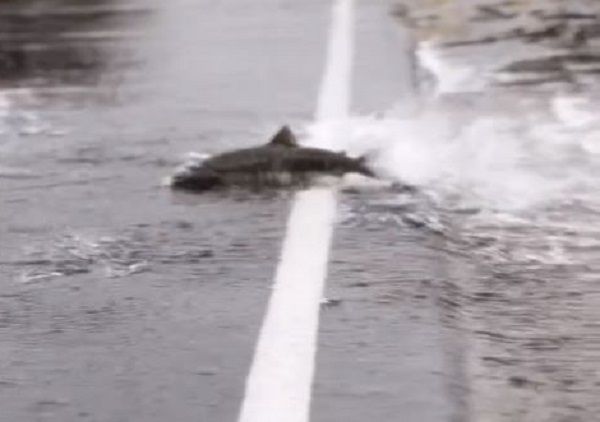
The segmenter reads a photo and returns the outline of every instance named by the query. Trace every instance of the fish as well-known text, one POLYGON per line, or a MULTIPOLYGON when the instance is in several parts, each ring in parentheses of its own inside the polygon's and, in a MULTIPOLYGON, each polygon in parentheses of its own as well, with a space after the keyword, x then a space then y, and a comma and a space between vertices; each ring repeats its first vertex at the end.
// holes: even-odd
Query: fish
POLYGON ((377 178, 376 174, 368 165, 366 157, 352 158, 341 152, 318 148, 301 146, 289 126, 284 125, 272 138, 268 143, 259 146, 234 150, 215 155, 199 163, 192 164, 177 172, 171 179, 172 189, 200 192, 231 187, 256 189, 271 188, 310 187, 319 178, 323 176, 341 177, 349 173, 354 173, 370 178, 377 178))

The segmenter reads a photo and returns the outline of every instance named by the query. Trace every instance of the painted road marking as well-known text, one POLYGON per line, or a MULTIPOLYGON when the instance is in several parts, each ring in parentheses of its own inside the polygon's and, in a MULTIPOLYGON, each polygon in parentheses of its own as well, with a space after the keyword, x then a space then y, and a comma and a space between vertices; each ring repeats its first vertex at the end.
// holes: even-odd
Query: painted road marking
POLYGON ((240 422, 307 422, 309 418, 311 389, 314 369, 319 311, 327 265, 329 247, 336 207, 335 193, 328 189, 314 189, 297 194, 291 213, 279 267, 276 275, 274 288, 255 352, 254 361, 247 381, 245 398, 240 418, 240 422))
MULTIPOLYGON (((294 200, 271 297, 257 344, 252 365, 246 383, 245 397, 240 412, 239 422, 305 422, 309 421, 311 393, 314 370, 319 318, 319 308, 323 292, 337 203, 335 190, 316 188, 296 194, 294 200)), ((334 0, 326 68, 321 86, 316 117, 317 121, 346 119, 349 112, 353 40, 353 0, 334 0)), ((314 142, 327 145, 329 139, 321 139, 314 142)))
POLYGON ((353 0, 334 0, 333 19, 330 34, 327 63, 321 85, 316 116, 316 121, 325 121, 348 118, 350 106, 353 52, 353 39, 354 9, 353 0))

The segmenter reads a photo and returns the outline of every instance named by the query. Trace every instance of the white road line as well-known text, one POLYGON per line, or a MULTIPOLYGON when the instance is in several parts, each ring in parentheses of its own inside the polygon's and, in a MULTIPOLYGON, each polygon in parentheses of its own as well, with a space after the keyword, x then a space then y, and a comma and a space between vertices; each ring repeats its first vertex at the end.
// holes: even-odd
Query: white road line
MULTIPOLYGON (((324 287, 329 251, 336 211, 336 195, 334 190, 321 188, 298 193, 295 197, 288 223, 288 227, 270 301, 257 344, 251 369, 247 379, 244 401, 240 413, 239 422, 308 422, 310 413, 311 391, 314 369, 319 319, 319 309, 324 287)), ((317 120, 346 118, 349 112, 352 54, 353 0, 335 0, 326 67, 321 88, 316 116, 317 120)))
POLYGON ((297 194, 290 217, 287 235, 284 242, 281 260, 276 276, 274 289, 255 353, 254 360, 246 385, 246 394, 239 422, 305 422, 309 420, 311 388, 314 369, 319 311, 327 264, 329 247, 336 207, 335 193, 328 189, 314 189, 297 194))
POLYGON ((353 0, 334 0, 333 19, 330 34, 328 53, 328 60, 321 85, 318 106, 315 118, 319 121, 335 119, 343 119, 348 117, 350 108, 351 86, 353 54, 353 38, 354 8, 353 0))

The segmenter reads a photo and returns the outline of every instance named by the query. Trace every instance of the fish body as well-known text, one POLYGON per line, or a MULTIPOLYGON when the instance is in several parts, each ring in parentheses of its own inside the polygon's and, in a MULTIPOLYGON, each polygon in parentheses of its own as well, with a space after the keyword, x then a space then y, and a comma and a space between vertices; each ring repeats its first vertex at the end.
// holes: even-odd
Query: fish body
POLYGON ((298 186, 305 187, 314 183, 315 179, 322 176, 333 176, 340 177, 348 173, 356 173, 369 177, 375 177, 374 172, 367 166, 365 158, 352 158, 343 153, 323 149, 300 146, 290 128, 284 125, 267 144, 256 147, 240 149, 223 153, 207 159, 201 163, 186 168, 173 177, 171 182, 172 188, 200 191, 226 187, 277 188, 298 186))

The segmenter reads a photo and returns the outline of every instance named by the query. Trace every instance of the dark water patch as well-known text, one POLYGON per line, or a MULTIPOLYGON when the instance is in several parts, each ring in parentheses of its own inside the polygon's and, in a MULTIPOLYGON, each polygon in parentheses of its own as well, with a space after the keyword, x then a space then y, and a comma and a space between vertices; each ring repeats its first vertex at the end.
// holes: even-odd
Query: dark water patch
POLYGON ((48 259, 33 259, 29 260, 25 259, 25 260, 4 261, 0 261, 0 265, 15 266, 43 266, 55 264, 56 262, 52 260, 48 259))
POLYGON ((463 40, 447 42, 442 43, 440 47, 448 48, 463 47, 479 45, 484 45, 494 43, 500 41, 502 38, 495 36, 489 36, 470 40, 463 40))
POLYGON ((509 20, 514 18, 518 16, 518 13, 511 12, 505 11, 501 5, 476 5, 477 14, 470 19, 475 22, 486 22, 500 20, 509 20))
POLYGON ((29 86, 43 86, 56 84, 95 85, 118 61, 118 66, 131 66, 136 63, 133 52, 128 53, 123 45, 119 54, 115 46, 120 40, 127 39, 137 24, 148 19, 150 10, 130 2, 119 2, 111 0, 88 2, 84 4, 65 1, 34 0, 30 1, 9 0, 4 2, 0 14, 0 80, 19 85, 25 82, 29 86))
POLYGON ((596 22, 597 23, 592 23, 579 26, 579 32, 580 36, 585 40, 591 40, 595 39, 600 38, 600 23, 596 22))
POLYGON ((33 185, 29 184, 22 186, 15 186, 8 188, 2 188, 6 192, 15 192, 50 189, 67 187, 92 185, 101 182, 112 181, 120 179, 118 176, 107 176, 105 177, 90 177, 79 180, 68 180, 58 181, 53 183, 41 184, 35 184, 33 185))
POLYGON ((32 405, 32 410, 43 413, 48 412, 52 412, 52 411, 69 405, 70 403, 65 400, 51 399, 42 400, 38 401, 32 405))
POLYGON ((508 378, 508 381, 510 385, 518 388, 523 388, 528 386, 533 384, 535 384, 526 377, 517 375, 515 375, 508 378))
POLYGON ((480 37, 471 39, 461 39, 441 42, 439 45, 445 48, 455 48, 485 46, 491 44, 515 40, 520 40, 529 43, 539 43, 550 40, 555 41, 564 35, 567 30, 566 24, 552 24, 540 27, 525 27, 517 26, 510 29, 505 29, 497 33, 481 35, 480 37))
POLYGON ((1 380, 0 378, 0 389, 7 388, 14 388, 18 386, 18 383, 11 381, 5 380, 1 380))
POLYGON ((575 81, 570 77, 568 73, 562 73, 560 74, 548 77, 517 78, 509 81, 496 82, 496 85, 502 87, 516 89, 521 89, 524 87, 533 87, 549 85, 560 85, 569 84, 575 81))
POLYGON ((550 24, 535 28, 518 27, 511 30, 510 35, 515 38, 521 39, 530 43, 538 43, 544 41, 557 39, 565 33, 568 27, 563 23, 558 23, 556 24, 550 24))
POLYGON ((514 62, 499 70, 506 72, 534 72, 538 73, 551 72, 559 72, 564 70, 563 61, 560 56, 553 56, 553 57, 525 60, 514 62))
MULTIPOLYGON (((351 288, 366 288, 370 286, 370 283, 369 283, 365 281, 359 281, 355 282, 352 282, 346 285, 346 287, 351 288)), ((354 272, 357 272, 357 270, 354 270, 354 272)))
MULTIPOLYGON (((568 55, 558 55, 534 59, 516 61, 499 70, 499 72, 503 72, 516 74, 529 73, 538 75, 537 79, 533 78, 525 79, 528 81, 536 81, 536 83, 547 83, 540 81, 557 79, 566 81, 573 77, 570 73, 589 73, 591 69, 578 67, 583 65, 588 66, 600 63, 600 55, 592 54, 572 54, 568 55), (555 73, 554 77, 543 77, 543 75, 555 73)), ((520 81, 517 79, 511 84, 523 84, 525 80, 520 81)))
POLYGON ((142 161, 148 158, 141 152, 137 153, 124 151, 112 150, 109 151, 105 146, 88 146, 84 147, 79 147, 67 154, 62 154, 56 158, 56 162, 59 164, 69 165, 70 168, 80 164, 84 165, 101 166, 117 162, 129 162, 142 161))
POLYGON ((542 10, 532 12, 532 15, 542 20, 557 20, 561 21, 570 20, 594 20, 598 19, 598 15, 594 13, 588 13, 573 11, 554 12, 550 12, 542 10))
POLYGON ((585 69, 581 69, 577 72, 583 75, 594 75, 592 76, 600 75, 600 67, 599 68, 585 69))
POLYGON ((211 258, 215 256, 215 251, 208 249, 201 249, 203 250, 190 251, 186 251, 178 253, 175 253, 165 257, 158 258, 157 261, 163 264, 180 264, 184 263, 188 264, 199 263, 207 258, 211 258))
POLYGON ((482 359, 483 362, 492 364, 496 365, 507 366, 513 366, 519 364, 520 362, 519 360, 510 358, 510 357, 487 356, 486 356, 483 356, 482 359))

